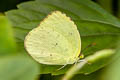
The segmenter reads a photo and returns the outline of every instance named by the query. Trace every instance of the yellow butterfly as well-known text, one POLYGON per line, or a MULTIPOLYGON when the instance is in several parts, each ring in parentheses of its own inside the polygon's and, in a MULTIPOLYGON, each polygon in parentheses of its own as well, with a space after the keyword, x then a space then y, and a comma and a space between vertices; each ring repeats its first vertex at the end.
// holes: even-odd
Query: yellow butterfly
POLYGON ((79 31, 78 32, 77 27, 71 19, 64 14, 59 11, 55 11, 50 14, 41 22, 39 26, 31 30, 26 37, 24 43, 25 47, 27 51, 34 59, 40 63, 44 64, 53 65, 59 65, 72 64, 76 62, 79 58, 80 53, 81 49, 81 41, 79 31))

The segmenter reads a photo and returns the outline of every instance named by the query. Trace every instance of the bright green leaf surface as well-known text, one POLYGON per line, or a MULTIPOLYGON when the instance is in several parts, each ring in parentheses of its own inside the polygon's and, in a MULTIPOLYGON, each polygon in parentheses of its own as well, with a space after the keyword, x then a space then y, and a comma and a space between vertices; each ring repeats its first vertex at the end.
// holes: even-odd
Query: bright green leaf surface
MULTIPOLYGON (((52 11, 57 10, 59 10, 67 14, 67 16, 70 16, 74 22, 75 22, 78 27, 81 36, 82 42, 82 49, 93 42, 96 43, 96 46, 91 47, 85 51, 83 52, 85 56, 87 56, 99 50, 107 48, 115 48, 117 40, 120 35, 120 22, 114 17, 102 9, 101 7, 94 3, 89 0, 39 0, 35 1, 31 1, 23 3, 17 6, 20 9, 8 11, 7 14, 6 12, 8 18, 11 20, 14 26, 15 37, 16 37, 19 48, 21 48, 23 51, 24 47, 23 42, 24 42, 24 38, 29 31, 34 28, 38 26, 41 20, 46 16, 52 11)), ((63 69, 59 71, 55 71, 62 66, 54 66, 44 65, 40 64, 42 69, 41 74, 44 73, 48 73, 59 74, 63 73, 68 69, 69 65, 63 69)), ((98 70, 99 68, 104 67, 107 63, 108 62, 100 61, 102 62, 97 62, 93 65, 91 65, 90 69, 85 68, 81 73, 89 73, 98 70), (98 64, 101 64, 99 67, 98 64)))
POLYGON ((39 75, 38 72, 39 72, 38 65, 34 62, 28 58, 27 57, 19 56, 14 56, 12 57, 4 57, 0 59, 0 80, 33 80, 37 79, 38 75, 39 75))
POLYGON ((8 20, 5 16, 0 16, 0 57, 2 55, 6 55, 7 53, 12 54, 10 53, 15 53, 16 49, 16 47, 15 40, 14 40, 12 31, 10 22, 8 20))

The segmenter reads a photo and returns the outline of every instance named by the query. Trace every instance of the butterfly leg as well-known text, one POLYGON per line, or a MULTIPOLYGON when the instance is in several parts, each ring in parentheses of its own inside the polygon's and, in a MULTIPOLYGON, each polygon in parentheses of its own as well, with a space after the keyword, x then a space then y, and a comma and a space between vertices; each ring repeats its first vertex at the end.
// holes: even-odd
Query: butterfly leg
POLYGON ((74 64, 75 65, 78 63, 79 59, 75 61, 74 64))
POLYGON ((57 71, 62 69, 66 66, 68 65, 66 64, 61 67, 57 69, 57 71))
POLYGON ((56 70, 60 70, 67 66, 68 61, 69 63, 69 58, 66 63, 66 64, 56 70))

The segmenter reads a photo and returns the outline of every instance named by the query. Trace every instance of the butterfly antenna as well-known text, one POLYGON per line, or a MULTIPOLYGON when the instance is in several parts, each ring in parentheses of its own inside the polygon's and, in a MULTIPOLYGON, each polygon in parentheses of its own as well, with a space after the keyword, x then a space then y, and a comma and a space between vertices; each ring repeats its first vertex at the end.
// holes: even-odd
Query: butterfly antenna
POLYGON ((90 44, 81 51, 79 56, 79 58, 82 54, 81 53, 82 53, 88 48, 96 45, 96 43, 91 43, 93 44, 90 44))

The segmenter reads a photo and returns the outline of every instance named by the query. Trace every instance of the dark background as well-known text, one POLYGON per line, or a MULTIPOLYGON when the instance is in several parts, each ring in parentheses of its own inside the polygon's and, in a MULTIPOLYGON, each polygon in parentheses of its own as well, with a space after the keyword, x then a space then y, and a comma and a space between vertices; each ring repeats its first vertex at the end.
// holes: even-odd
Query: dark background
MULTIPOLYGON (((118 0, 91 0, 99 4, 100 5, 109 12, 118 17, 119 17, 119 13, 118 15, 119 9, 120 11, 118 4, 119 6, 120 1, 118 0)), ((0 12, 4 12, 11 9, 16 9, 17 8, 16 5, 23 2, 27 1, 31 1, 29 0, 0 0, 0 12)))

